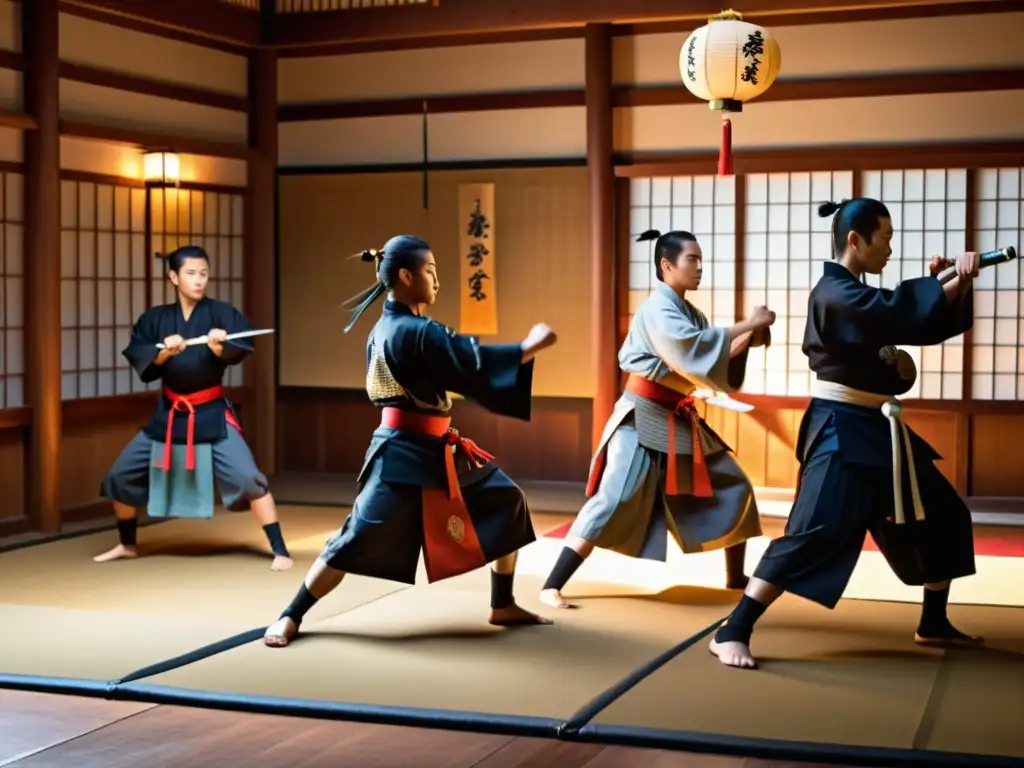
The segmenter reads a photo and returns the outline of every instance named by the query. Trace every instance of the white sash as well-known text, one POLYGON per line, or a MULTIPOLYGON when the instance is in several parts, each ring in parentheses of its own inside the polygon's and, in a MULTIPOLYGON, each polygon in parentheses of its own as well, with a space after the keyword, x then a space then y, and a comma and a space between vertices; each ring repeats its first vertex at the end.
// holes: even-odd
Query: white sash
POLYGON ((893 479, 895 520, 897 524, 905 524, 902 491, 902 459, 901 442, 906 451, 915 519, 922 522, 925 518, 925 511, 920 495, 909 432, 902 418, 902 406, 895 398, 863 391, 835 383, 815 379, 812 383, 811 392, 812 397, 864 407, 877 407, 889 421, 893 460, 893 479))

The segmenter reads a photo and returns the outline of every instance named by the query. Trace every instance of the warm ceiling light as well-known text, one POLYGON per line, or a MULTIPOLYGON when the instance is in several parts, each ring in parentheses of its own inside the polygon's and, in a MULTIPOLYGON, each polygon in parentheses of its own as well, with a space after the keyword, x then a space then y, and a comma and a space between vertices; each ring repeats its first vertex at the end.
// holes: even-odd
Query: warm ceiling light
POLYGON ((144 180, 148 182, 177 184, 180 178, 180 167, 178 155, 172 152, 158 151, 147 151, 144 156, 144 180))

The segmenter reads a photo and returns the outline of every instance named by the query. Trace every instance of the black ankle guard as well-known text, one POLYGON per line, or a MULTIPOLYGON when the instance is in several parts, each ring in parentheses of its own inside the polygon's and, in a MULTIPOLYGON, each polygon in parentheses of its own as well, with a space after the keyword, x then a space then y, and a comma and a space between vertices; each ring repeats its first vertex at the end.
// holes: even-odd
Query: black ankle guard
POLYGON ((492 609, 503 609, 511 606, 514 602, 513 588, 514 582, 514 573, 504 574, 491 570, 491 605, 492 609))
POLYGON ((135 547, 137 543, 137 533, 138 521, 134 517, 130 519, 121 519, 117 520, 117 527, 120 544, 126 547, 135 547))
POLYGON ((754 600, 745 594, 735 609, 728 619, 726 624, 718 629, 715 635, 716 642, 741 642, 748 645, 753 630, 753 626, 765 611, 767 606, 754 600))
POLYGON ((262 526, 272 551, 275 556, 286 557, 290 557, 290 555, 283 536, 279 521, 262 526))
POLYGON ((925 588, 924 593, 920 623, 918 632, 923 636, 937 636, 946 632, 949 625, 947 614, 948 599, 950 590, 948 586, 941 590, 932 590, 925 588))
POLYGON ((279 618, 288 618, 295 622, 296 626, 300 625, 306 613, 318 602, 319 598, 315 597, 308 589, 304 583, 293 599, 291 603, 280 616, 279 618))
POLYGON ((549 576, 542 587, 543 590, 553 589, 561 590, 585 560, 578 553, 569 547, 564 547, 549 576))

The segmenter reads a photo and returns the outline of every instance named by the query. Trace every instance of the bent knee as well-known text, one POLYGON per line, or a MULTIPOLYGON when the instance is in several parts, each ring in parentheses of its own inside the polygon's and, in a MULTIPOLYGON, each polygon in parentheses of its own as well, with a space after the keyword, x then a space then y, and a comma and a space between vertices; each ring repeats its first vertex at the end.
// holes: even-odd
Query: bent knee
POLYGON ((233 503, 244 501, 255 501, 269 494, 269 484, 265 475, 259 472, 254 472, 232 477, 227 484, 230 488, 230 494, 233 503))

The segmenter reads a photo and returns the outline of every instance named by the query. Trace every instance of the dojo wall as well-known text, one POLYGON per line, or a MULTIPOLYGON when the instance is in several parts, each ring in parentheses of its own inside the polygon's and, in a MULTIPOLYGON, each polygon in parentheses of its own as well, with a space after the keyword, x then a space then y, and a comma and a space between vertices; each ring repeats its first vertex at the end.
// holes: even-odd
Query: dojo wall
MULTIPOLYGON (((381 52, 278 60, 279 100, 282 106, 374 101, 443 96, 467 96, 578 89, 584 86, 584 50, 582 38, 381 52)), ((537 107, 528 109, 486 109, 486 101, 467 98, 470 109, 427 115, 426 158, 432 162, 581 158, 586 155, 586 113, 582 101, 576 106, 537 107)), ((279 127, 279 162, 281 166, 323 166, 419 163, 424 160, 422 114, 374 115, 370 107, 367 116, 301 121, 284 116, 279 127)))
MULTIPOLYGON (((60 57, 62 302, 51 310, 62 315, 63 423, 60 484, 64 519, 70 521, 109 511, 96 498, 101 477, 124 445, 147 419, 154 399, 126 368, 119 352, 138 312, 164 299, 163 282, 155 256, 186 240, 201 242, 214 254, 214 276, 222 293, 236 292, 240 281, 241 211, 246 182, 246 162, 240 158, 246 144, 246 57, 107 24, 83 16, 60 13, 60 57), (181 190, 150 190, 150 218, 146 216, 141 147, 155 145, 154 137, 194 145, 205 154, 180 153, 181 190), (240 148, 235 158, 207 154, 218 146, 240 148)), ((22 131, 0 127, 0 168, 3 174, 3 258, 0 264, 0 485, 5 491, 0 511, 0 531, 20 529, 23 509, 27 427, 25 382, 24 193, 22 131)), ((20 4, 0 0, 0 109, 22 110, 20 4)), ((68 9, 89 16, 87 9, 68 9)))
MULTIPOLYGON (((965 152, 982 141, 1020 140, 1024 54, 1014 42, 1024 14, 1006 13, 773 27, 785 56, 776 95, 750 104, 732 121, 736 151, 761 150, 771 171, 722 181, 691 172, 623 170, 654 157, 688 160, 718 149, 720 119, 703 104, 654 92, 679 85, 678 53, 688 31, 618 36, 613 40, 614 142, 620 176, 616 204, 620 329, 651 286, 648 250, 628 244, 629 236, 648 226, 688 226, 700 231, 710 263, 703 299, 715 321, 727 323, 754 303, 767 301, 782 313, 774 351, 755 360, 745 392, 759 404, 752 415, 712 414, 757 485, 791 490, 795 481, 794 440, 806 393, 806 362, 799 353, 800 307, 821 252, 821 226, 811 221, 811 194, 878 193, 906 218, 907 252, 889 278, 919 271, 925 247, 965 248, 969 239, 1016 242, 1018 232, 1005 216, 997 226, 990 221, 994 209, 1019 203, 1020 192, 983 193, 1001 173, 972 169, 972 198, 967 200, 965 162, 945 170, 921 167, 843 170, 844 160, 828 159, 833 147, 958 143, 965 152), (777 256, 779 217, 809 223, 784 225, 796 249, 784 268, 777 256), (1009 88, 994 91, 991 73, 1000 69, 1009 88)), ((288 470, 353 472, 362 454, 343 445, 363 441, 375 421, 362 389, 362 331, 346 339, 335 303, 365 283, 364 271, 340 258, 400 228, 416 226, 454 242, 457 224, 441 190, 457 178, 495 182, 501 223, 503 193, 516 197, 514 178, 572 178, 571 169, 494 170, 507 162, 558 165, 585 160, 584 43, 580 37, 279 59, 280 143, 281 419, 282 423, 281 468, 288 470), (420 211, 418 163, 471 163, 473 172, 431 171, 430 210, 420 211), (422 99, 430 105, 424 154, 422 99)), ((582 291, 575 303, 537 279, 537 291, 553 290, 541 304, 557 311, 564 342, 555 359, 538 362, 538 420, 530 430, 495 425, 466 404, 460 418, 487 432, 511 470, 536 478, 581 481, 590 451, 589 308, 582 291), (553 431, 572 437, 551 443, 553 431)), ((991 446, 1020 432, 1013 402, 958 403, 965 362, 962 341, 939 349, 940 363, 913 350, 923 374, 916 394, 931 399, 909 405, 911 423, 943 453, 942 470, 964 491, 981 496, 1024 496, 1024 475, 1005 462, 990 461, 991 446)), ((527 327, 534 304, 507 275, 522 273, 548 274, 549 255, 503 251, 498 296, 504 334, 527 327)), ((589 255, 586 215, 567 201, 526 226, 539 234, 577 232, 578 252, 557 252, 583 278, 589 255)), ((443 290, 436 316, 457 326, 457 304, 443 290)), ((1001 307, 1011 298, 1004 274, 998 287, 1001 307)), ((975 392, 980 392, 986 372, 974 367, 975 392)), ((995 335, 996 317, 981 320, 985 333, 995 335)))

